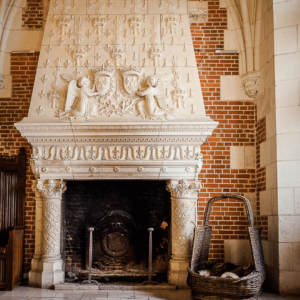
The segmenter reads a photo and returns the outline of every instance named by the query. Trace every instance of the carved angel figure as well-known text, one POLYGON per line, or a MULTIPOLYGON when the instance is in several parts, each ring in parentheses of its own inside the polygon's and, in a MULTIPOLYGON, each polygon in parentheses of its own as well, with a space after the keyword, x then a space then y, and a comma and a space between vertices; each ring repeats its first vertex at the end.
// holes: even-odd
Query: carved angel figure
POLYGON ((164 119, 169 120, 173 118, 175 114, 173 109, 168 109, 166 102, 166 92, 163 79, 168 79, 168 76, 155 75, 153 76, 149 76, 146 81, 147 86, 144 90, 140 90, 136 92, 137 96, 144 97, 144 100, 137 103, 137 107, 138 113, 142 118, 157 119, 164 119))
POLYGON ((88 98, 98 95, 98 92, 95 92, 95 83, 92 89, 90 89, 90 81, 87 77, 83 77, 78 80, 79 81, 73 80, 69 82, 66 102, 65 105, 65 110, 59 112, 59 118, 63 120, 70 120, 68 121, 77 120, 88 120, 92 116, 96 115, 96 106, 93 107, 88 104, 88 98))

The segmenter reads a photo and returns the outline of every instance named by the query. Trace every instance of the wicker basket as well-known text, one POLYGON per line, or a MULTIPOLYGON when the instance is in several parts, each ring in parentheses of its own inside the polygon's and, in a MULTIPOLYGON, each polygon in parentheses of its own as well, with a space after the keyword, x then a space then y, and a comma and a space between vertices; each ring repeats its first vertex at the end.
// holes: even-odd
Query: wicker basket
POLYGON ((249 200, 243 196, 237 195, 228 195, 224 194, 210 199, 206 207, 203 226, 197 226, 195 229, 195 235, 192 258, 191 262, 191 266, 188 270, 188 284, 192 291, 192 298, 201 300, 204 299, 208 300, 219 299, 217 300, 238 299, 258 299, 261 292, 261 288, 266 276, 266 267, 264 260, 260 236, 260 228, 254 227, 253 214, 249 200), (229 198, 243 200, 250 225, 249 230, 252 253, 254 260, 255 270, 247 276, 239 279, 229 279, 225 278, 199 275, 197 271, 207 269, 207 264, 212 230, 212 226, 208 226, 208 223, 213 203, 216 201, 225 198, 229 198))

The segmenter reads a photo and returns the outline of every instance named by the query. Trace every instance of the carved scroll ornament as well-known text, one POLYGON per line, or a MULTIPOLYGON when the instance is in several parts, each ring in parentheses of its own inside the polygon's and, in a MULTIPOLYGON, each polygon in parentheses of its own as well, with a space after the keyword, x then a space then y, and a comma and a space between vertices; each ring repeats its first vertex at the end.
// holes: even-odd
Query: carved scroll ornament
POLYGON ((170 192, 172 197, 180 198, 181 197, 185 198, 186 197, 193 198, 197 197, 197 199, 201 188, 201 183, 199 182, 194 182, 190 183, 183 179, 176 184, 174 181, 170 180, 168 181, 166 190, 170 192))

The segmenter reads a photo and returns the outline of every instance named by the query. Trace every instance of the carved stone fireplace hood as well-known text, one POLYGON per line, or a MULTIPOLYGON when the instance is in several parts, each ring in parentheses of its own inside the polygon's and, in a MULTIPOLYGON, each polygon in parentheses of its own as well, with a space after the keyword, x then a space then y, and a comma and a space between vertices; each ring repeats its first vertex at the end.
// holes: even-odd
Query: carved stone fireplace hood
POLYGON ((176 235, 182 236, 183 243, 174 243, 170 265, 169 281, 182 285, 186 276, 185 268, 190 256, 190 220, 195 219, 189 212, 197 200, 200 186, 196 181, 202 166, 201 145, 206 142, 218 124, 206 116, 189 24, 187 0, 98 0, 75 0, 69 1, 51 0, 39 60, 28 117, 15 125, 22 135, 33 147, 31 165, 38 182, 34 184, 37 199, 36 222, 42 224, 40 230, 36 232, 36 248, 29 280, 31 285, 46 287, 64 280, 59 249, 59 229, 55 228, 60 221, 59 205, 62 193, 65 189, 64 180, 129 179, 170 179, 168 188, 172 196, 172 218, 181 210, 181 225, 172 224, 172 246, 176 235), (48 228, 54 229, 50 235, 48 228), (53 221, 48 214, 55 216, 53 221))

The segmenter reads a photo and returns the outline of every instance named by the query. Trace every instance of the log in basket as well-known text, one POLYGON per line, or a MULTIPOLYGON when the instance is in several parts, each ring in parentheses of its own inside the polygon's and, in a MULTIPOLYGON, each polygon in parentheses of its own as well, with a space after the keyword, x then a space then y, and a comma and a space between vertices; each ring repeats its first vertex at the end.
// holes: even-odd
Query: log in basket
POLYGON ((212 198, 208 201, 203 222, 203 226, 197 226, 195 229, 195 235, 192 258, 191 262, 191 266, 188 270, 188 284, 192 291, 192 298, 200 300, 222 300, 239 299, 250 300, 258 299, 261 292, 262 286, 266 276, 266 267, 264 260, 259 227, 254 227, 253 212, 249 200, 243 196, 237 195, 230 195, 224 194, 212 198), (203 276, 198 274, 198 271, 208 269, 209 267, 208 257, 212 230, 212 226, 208 225, 211 210, 214 202, 225 198, 230 198, 243 201, 244 203, 247 215, 250 225, 248 228, 250 237, 250 241, 255 268, 253 272, 246 276, 238 279, 233 279, 210 276, 203 276))

